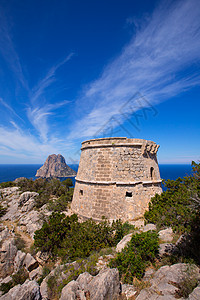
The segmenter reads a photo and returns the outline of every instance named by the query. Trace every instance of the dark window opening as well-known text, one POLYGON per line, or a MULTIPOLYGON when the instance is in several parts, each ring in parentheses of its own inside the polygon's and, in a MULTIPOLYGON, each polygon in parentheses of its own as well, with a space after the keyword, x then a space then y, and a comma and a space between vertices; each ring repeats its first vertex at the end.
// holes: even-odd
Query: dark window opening
POLYGON ((150 178, 153 180, 155 176, 154 173, 154 168, 152 166, 150 169, 150 178))
POLYGON ((80 195, 83 195, 83 190, 80 190, 80 195))
POLYGON ((132 192, 126 192, 126 197, 132 197, 132 192))

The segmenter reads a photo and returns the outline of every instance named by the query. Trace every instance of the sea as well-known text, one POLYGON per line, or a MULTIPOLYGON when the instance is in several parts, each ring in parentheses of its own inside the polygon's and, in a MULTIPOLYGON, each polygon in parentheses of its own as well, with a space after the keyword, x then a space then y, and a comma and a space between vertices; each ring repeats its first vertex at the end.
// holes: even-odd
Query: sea
MULTIPOLYGON (((0 183, 2 182, 13 181, 17 178, 22 177, 26 177, 26 178, 35 180, 36 179, 35 175, 37 170, 43 165, 39 164, 0 164, 0 183)), ((178 178, 179 177, 183 177, 189 175, 191 175, 192 171, 192 169, 191 165, 187 164, 159 164, 159 166, 161 178, 166 180, 169 179, 174 180, 178 178)), ((69 164, 69 165, 73 170, 77 171, 78 169, 78 164, 69 164)), ((73 184, 75 184, 75 177, 69 177, 73 180, 73 184)), ((63 181, 66 178, 62 178, 63 181)))

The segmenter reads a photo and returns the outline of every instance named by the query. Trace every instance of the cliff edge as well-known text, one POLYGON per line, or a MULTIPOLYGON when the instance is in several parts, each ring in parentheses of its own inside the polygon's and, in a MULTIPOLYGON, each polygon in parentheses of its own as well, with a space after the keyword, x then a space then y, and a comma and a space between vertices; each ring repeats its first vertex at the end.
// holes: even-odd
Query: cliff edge
POLYGON ((48 178, 51 177, 69 177, 76 176, 76 172, 67 165, 64 158, 61 154, 55 155, 57 154, 51 154, 53 155, 49 155, 44 164, 41 168, 37 170, 36 177, 48 178))

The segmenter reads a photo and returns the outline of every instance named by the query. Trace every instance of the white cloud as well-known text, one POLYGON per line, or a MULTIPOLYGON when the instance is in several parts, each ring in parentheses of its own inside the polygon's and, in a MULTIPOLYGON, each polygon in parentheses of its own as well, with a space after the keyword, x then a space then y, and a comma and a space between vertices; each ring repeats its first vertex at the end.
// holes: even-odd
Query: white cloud
POLYGON ((200 61, 200 5, 198 0, 172 1, 169 6, 165 1, 156 9, 151 18, 148 18, 148 22, 137 31, 129 43, 118 57, 105 68, 100 78, 90 84, 85 90, 81 98, 77 100, 77 106, 81 112, 81 107, 83 112, 80 118, 73 124, 69 138, 84 138, 93 136, 100 127, 114 115, 116 115, 121 123, 120 108, 134 93, 138 91, 147 98, 151 104, 158 103, 178 94, 199 84, 200 80, 200 75, 197 68, 200 61), (189 68, 196 66, 196 71, 189 68))
POLYGON ((37 161, 35 162, 40 162, 44 161, 49 154, 56 153, 56 154, 65 152, 69 148, 71 147, 71 144, 61 140, 55 138, 49 139, 47 143, 43 143, 35 137, 29 133, 23 131, 13 122, 13 128, 8 128, 0 126, 0 154, 3 156, 8 156, 15 157, 21 159, 25 159, 30 162, 37 161))
POLYGON ((30 121, 37 131, 38 131, 42 141, 46 143, 48 140, 49 127, 48 122, 48 117, 54 113, 52 112, 60 107, 65 105, 69 103, 70 102, 66 100, 61 102, 53 104, 48 104, 42 107, 38 107, 40 106, 33 108, 29 107, 27 110, 27 114, 30 121))
POLYGON ((65 57, 62 61, 52 66, 43 79, 42 78, 34 88, 32 92, 31 101, 32 104, 33 102, 33 105, 44 92, 46 88, 47 88, 56 80, 55 75, 56 71, 63 65, 71 59, 74 54, 72 53, 71 53, 65 57))

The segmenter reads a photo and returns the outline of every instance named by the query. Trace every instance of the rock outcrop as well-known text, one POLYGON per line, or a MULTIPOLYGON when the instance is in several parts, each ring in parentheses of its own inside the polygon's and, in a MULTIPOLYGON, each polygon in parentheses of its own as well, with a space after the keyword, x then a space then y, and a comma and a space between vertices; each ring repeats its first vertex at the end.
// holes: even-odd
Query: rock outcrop
POLYGON ((27 280, 21 285, 19 284, 13 287, 9 292, 4 295, 0 297, 1 300, 29 300, 27 299, 34 300, 40 300, 41 298, 40 289, 38 283, 35 281, 31 281, 27 280))
POLYGON ((119 274, 117 269, 109 269, 100 271, 100 273, 94 277, 87 272, 83 273, 78 277, 76 281, 72 281, 67 284, 63 289, 61 295, 60 300, 83 299, 103 300, 108 299, 116 299, 119 295, 120 291, 120 287, 119 274))
POLYGON ((49 155, 44 164, 38 171, 37 169, 36 177, 48 178, 53 177, 71 177, 76 175, 76 172, 67 165, 64 158, 61 154, 55 155, 57 154, 51 154, 53 155, 49 155))

